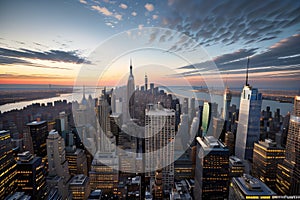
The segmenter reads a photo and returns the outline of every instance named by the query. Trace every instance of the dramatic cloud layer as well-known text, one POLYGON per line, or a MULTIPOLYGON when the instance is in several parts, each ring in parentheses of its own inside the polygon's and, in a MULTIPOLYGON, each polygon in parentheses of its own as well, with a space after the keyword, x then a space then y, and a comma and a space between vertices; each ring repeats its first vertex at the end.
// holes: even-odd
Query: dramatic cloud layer
MULTIPOLYGON (((221 73, 228 74, 238 74, 243 73, 246 69, 247 57, 251 57, 250 62, 250 72, 274 72, 273 76, 277 74, 275 73, 281 71, 286 71, 285 77, 287 75, 299 76, 297 77, 300 78, 300 45, 300 34, 296 34, 277 43, 269 48, 266 52, 257 53, 258 48, 248 49, 241 49, 235 52, 228 54, 224 54, 213 59, 214 62, 217 66, 221 73)), ((179 69, 184 70, 190 70, 190 71, 181 73, 180 75, 189 76, 193 76, 200 72, 203 74, 210 74, 208 65, 209 66, 210 62, 203 62, 192 65, 180 67, 179 69)))
POLYGON ((59 50, 41 51, 35 51, 27 49, 22 49, 16 50, 5 48, 0 48, 0 58, 1 64, 28 63, 29 62, 23 59, 33 59, 46 60, 60 62, 72 63, 76 64, 80 64, 84 62, 88 63, 90 62, 86 61, 75 52, 77 51, 63 51, 59 50))
POLYGON ((169 14, 164 16, 164 24, 173 29, 183 32, 192 37, 196 40, 208 46, 220 42, 227 45, 238 42, 242 42, 244 44, 248 44, 253 42, 271 40, 275 38, 285 29, 300 23, 300 1, 228 1, 213 1, 209 0, 199 1, 191 1, 188 3, 182 0, 173 0, 170 9, 173 10, 169 14))

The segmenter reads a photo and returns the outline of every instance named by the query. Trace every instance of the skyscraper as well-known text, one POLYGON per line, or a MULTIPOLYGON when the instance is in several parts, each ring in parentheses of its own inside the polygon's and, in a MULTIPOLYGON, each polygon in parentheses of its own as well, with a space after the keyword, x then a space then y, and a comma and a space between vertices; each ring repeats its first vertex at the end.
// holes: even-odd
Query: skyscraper
POLYGON ((204 138, 196 137, 197 147, 197 151, 195 175, 195 181, 194 198, 198 200, 205 199, 224 199, 228 197, 229 171, 229 152, 227 147, 221 142, 212 136, 205 136, 204 138))
POLYGON ((71 147, 73 148, 68 148, 66 151, 66 158, 68 162, 68 164, 70 175, 82 174, 86 175, 88 174, 87 163, 87 158, 84 150, 82 149, 76 148, 76 146, 71 147))
POLYGON ((231 182, 229 190, 229 199, 237 200, 252 199, 271 199, 271 195, 272 196, 276 194, 262 182, 259 180, 247 174, 245 174, 241 177, 234 177, 231 182))
POLYGON ((174 149, 175 127, 175 114, 174 110, 164 109, 161 104, 158 103, 157 105, 147 105, 150 106, 146 109, 145 122, 145 137, 146 135, 145 144, 145 150, 146 156, 145 160, 146 166, 146 171, 151 172, 147 174, 150 175, 153 180, 154 178, 154 170, 156 170, 158 166, 162 166, 162 180, 164 190, 168 190, 172 189, 174 182, 174 149))
POLYGON ((234 145, 235 147, 234 138, 234 134, 231 132, 229 131, 225 133, 225 135, 224 144, 228 147, 230 155, 233 155, 234 153, 234 145))
POLYGON ((223 115, 222 116, 225 121, 228 121, 228 109, 229 109, 232 97, 231 93, 228 87, 227 86, 224 92, 224 97, 223 95, 224 99, 223 111, 223 115))
POLYGON ((44 196, 46 184, 45 177, 45 171, 44 166, 40 157, 35 157, 28 151, 25 152, 21 153, 18 154, 17 168, 18 178, 17 183, 18 187, 18 191, 24 192, 29 195, 34 199, 42 199, 44 196))
POLYGON ((202 119, 202 135, 205 136, 208 134, 208 135, 212 135, 212 121, 213 117, 217 117, 218 110, 217 112, 218 104, 216 103, 204 102, 203 106, 202 119))
POLYGON ((148 78, 146 74, 145 75, 145 85, 144 88, 146 92, 148 89, 148 78))
POLYGON ((113 154, 115 153, 108 153, 97 152, 94 156, 93 163, 92 161, 91 171, 89 171, 90 183, 91 189, 93 190, 97 189, 101 189, 104 194, 108 194, 112 195, 113 193, 117 193, 118 176, 118 172, 119 166, 118 157, 113 154))
POLYGON ((238 177, 242 176, 245 170, 245 166, 242 161, 238 158, 234 156, 230 156, 229 159, 229 172, 230 170, 229 175, 231 180, 234 177, 238 177))
POLYGON ((289 195, 294 194, 300 194, 300 137, 300 96, 296 96, 294 100, 294 108, 292 113, 290 117, 288 134, 287 139, 285 157, 283 163, 278 165, 278 172, 277 176, 276 185, 277 191, 281 194, 289 195))
POLYGON ((248 60, 246 78, 246 83, 241 94, 240 105, 239 118, 237 130, 236 139, 235 152, 236 156, 243 160, 252 159, 253 155, 253 151, 254 143, 258 141, 260 136, 260 115, 262 100, 262 96, 256 88, 252 88, 248 83, 248 74, 249 58, 248 60))
POLYGON ((98 127, 98 133, 100 137, 97 141, 98 143, 98 150, 102 152, 111 152, 112 150, 112 146, 111 148, 112 142, 109 138, 113 137, 110 133, 110 107, 106 97, 106 93, 104 89, 98 101, 97 109, 98 127))
POLYGON ((29 130, 32 140, 34 152, 37 156, 44 158, 46 157, 47 153, 46 145, 46 141, 48 133, 48 129, 47 122, 45 121, 34 121, 32 122, 27 124, 27 125, 29 128, 29 130))
POLYGON ((132 70, 132 62, 130 59, 130 73, 128 78, 127 87, 127 93, 126 98, 127 96, 126 104, 126 108, 129 108, 126 111, 127 115, 128 114, 130 115, 125 118, 126 122, 127 121, 134 117, 134 101, 135 101, 134 97, 135 85, 134 78, 132 70))
POLYGON ((276 142, 275 142, 270 139, 266 139, 265 141, 258 141, 260 142, 254 144, 253 161, 254 164, 252 170, 252 175, 257 178, 264 182, 269 187, 273 190, 275 191, 275 187, 277 170, 277 164, 282 163, 282 162, 284 158, 284 154, 285 150, 281 147, 277 147, 276 142))
POLYGON ((65 150, 65 145, 64 140, 56 131, 52 130, 51 132, 50 130, 47 140, 47 145, 48 163, 49 169, 48 167, 49 172, 49 176, 59 176, 63 178, 65 183, 69 181, 70 176, 68 167, 68 163, 65 156, 66 155, 65 150))
POLYGON ((3 199, 10 194, 14 193, 16 190, 16 182, 17 178, 16 163, 13 157, 13 153, 11 143, 10 131, 1 130, 0 133, 0 199, 3 199))
POLYGON ((69 188, 72 193, 72 199, 75 200, 86 200, 88 197, 90 193, 90 186, 89 177, 88 177, 83 174, 77 174, 79 175, 75 175, 70 181, 69 188))

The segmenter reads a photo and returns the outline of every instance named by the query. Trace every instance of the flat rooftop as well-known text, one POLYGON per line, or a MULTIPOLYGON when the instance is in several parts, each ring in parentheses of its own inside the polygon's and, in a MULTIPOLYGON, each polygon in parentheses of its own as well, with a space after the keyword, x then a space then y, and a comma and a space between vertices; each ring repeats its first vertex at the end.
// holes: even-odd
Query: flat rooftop
POLYGON ((234 177, 232 181, 235 182, 244 195, 254 195, 258 196, 267 195, 276 195, 269 187, 264 184, 264 183, 248 174, 245 174, 241 177, 234 177))
POLYGON ((76 175, 71 179, 70 184, 70 186, 74 185, 72 186, 80 185, 80 186, 84 185, 87 179, 87 178, 88 177, 83 174, 78 174, 80 175, 76 175))
POLYGON ((26 124, 29 126, 39 125, 44 123, 47 121, 34 121, 26 124))

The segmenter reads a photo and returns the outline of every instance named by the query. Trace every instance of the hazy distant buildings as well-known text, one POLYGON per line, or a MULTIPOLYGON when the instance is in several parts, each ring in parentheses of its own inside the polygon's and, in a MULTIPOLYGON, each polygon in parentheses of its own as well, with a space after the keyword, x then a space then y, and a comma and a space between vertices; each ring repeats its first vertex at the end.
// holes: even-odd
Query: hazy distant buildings
POLYGON ((259 180, 247 174, 245 174, 241 177, 234 177, 231 182, 229 192, 229 199, 232 200, 257 199, 271 199, 271 195, 272 196, 276 194, 262 182, 259 180))
POLYGON ((154 105, 149 105, 146 110, 145 123, 145 150, 146 156, 145 160, 146 170, 153 180, 154 178, 154 171, 158 166, 162 166, 162 177, 163 189, 167 191, 173 188, 174 180, 174 156, 175 122, 175 112, 172 110, 163 108, 161 104, 154 105))
POLYGON ((212 136, 208 136, 203 138, 197 137, 197 151, 195 175, 195 181, 194 198, 198 200, 205 199, 224 199, 228 197, 229 171, 229 152, 227 147, 221 142, 217 139, 212 136))
POLYGON ((300 96, 296 96, 294 100, 294 108, 292 113, 290 117, 288 133, 286 147, 285 158, 282 164, 278 164, 278 170, 276 187, 278 192, 281 194, 289 195, 296 194, 300 194, 300 146, 299 148, 300 142, 300 96))
POLYGON ((213 128, 212 132, 212 136, 216 137, 215 138, 219 139, 222 133, 224 125, 224 119, 216 117, 213 117, 213 119, 212 126, 213 124, 212 130, 213 128))
POLYGON ((135 97, 134 99, 135 85, 134 78, 132 70, 132 62, 130 59, 130 72, 127 83, 127 89, 126 100, 126 104, 127 110, 126 108, 125 114, 127 114, 125 120, 128 121, 132 118, 134 118, 134 107, 135 97))
POLYGON ((239 112, 239 118, 236 137, 235 151, 235 155, 241 159, 245 159, 245 160, 249 159, 251 160, 253 156, 253 151, 254 143, 258 141, 260 137, 260 115, 262 100, 262 96, 256 88, 252 88, 248 83, 248 66, 247 68, 247 74, 246 83, 241 94, 239 112))
POLYGON ((99 137, 97 141, 98 143, 98 151, 105 152, 110 152, 113 150, 112 145, 112 141, 113 135, 111 135, 110 128, 110 113, 111 109, 107 100, 106 90, 103 90, 98 102, 98 104, 96 108, 97 112, 96 111, 98 123, 99 125, 97 129, 98 129, 98 131, 99 137))
POLYGON ((257 178, 264 182, 269 187, 273 190, 275 191, 275 187, 277 170, 277 164, 283 163, 282 162, 284 158, 284 154, 285 150, 281 147, 277 147, 277 144, 273 141, 269 139, 264 140, 266 141, 258 141, 260 142, 254 144, 253 158, 252 175, 257 178))
POLYGON ((228 109, 229 109, 232 97, 232 95, 228 87, 227 86, 224 92, 223 99, 224 97, 223 107, 224 105, 223 109, 223 113, 222 113, 223 115, 222 116, 225 121, 229 120, 228 119, 228 109))
POLYGON ((10 133, 9 131, 1 130, 0 133, 0 199, 3 199, 10 194, 13 194, 16 190, 17 173, 16 168, 16 163, 13 157, 13 150, 12 150, 10 133))
POLYGON ((144 88, 146 92, 148 89, 148 78, 146 74, 145 75, 145 85, 144 88))

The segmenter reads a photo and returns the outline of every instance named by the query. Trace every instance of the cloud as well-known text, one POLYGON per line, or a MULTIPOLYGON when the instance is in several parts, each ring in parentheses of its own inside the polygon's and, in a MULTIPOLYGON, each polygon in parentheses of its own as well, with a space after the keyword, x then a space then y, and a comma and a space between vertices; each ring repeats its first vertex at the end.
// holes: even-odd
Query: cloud
POLYGON ((123 9, 127 9, 128 7, 126 4, 122 3, 118 6, 123 9))
POLYGON ((83 0, 79 0, 79 2, 83 4, 87 4, 87 1, 83 0))
MULTIPOLYGON (((249 71, 252 73, 268 73, 268 77, 270 75, 280 77, 275 74, 280 74, 280 76, 284 76, 288 77, 290 73, 295 77, 300 78, 300 45, 299 47, 300 39, 300 34, 296 34, 278 42, 271 46, 264 52, 258 52, 258 48, 245 49, 241 49, 237 51, 230 53, 221 55, 216 57, 212 60, 218 68, 220 73, 227 74, 239 74, 243 75, 246 69, 247 57, 251 57, 250 60, 250 66, 249 71)), ((210 75, 209 69, 214 69, 209 65, 214 65, 210 60, 205 62, 198 63, 191 65, 183 66, 178 69, 186 70, 179 75, 190 76, 194 76, 199 74, 199 70, 207 70, 201 74, 210 75)))
POLYGON ((113 16, 120 21, 122 20, 122 15, 121 14, 117 14, 113 16))
POLYGON ((35 51, 27 49, 22 48, 17 50, 5 48, 0 48, 0 56, 2 57, 2 61, 4 62, 6 58, 7 65, 10 62, 14 62, 14 58, 15 60, 20 62, 20 59, 27 59, 25 58, 32 59, 46 60, 53 61, 62 62, 78 64, 85 63, 90 63, 90 61, 88 61, 78 55, 77 51, 63 51, 59 50, 39 51, 35 51))
POLYGON ((182 32, 186 32, 199 42, 207 46, 221 43, 225 45, 229 45, 235 43, 242 45, 254 43, 260 43, 270 40, 275 41, 280 33, 288 33, 290 27, 295 27, 300 24, 300 2, 296 2, 291 0, 285 1, 266 1, 262 2, 252 1, 224 1, 216 1, 201 0, 197 1, 190 1, 187 3, 184 1, 172 1, 171 6, 172 9, 167 9, 162 17, 161 24, 170 28, 182 32))
POLYGON ((97 5, 95 5, 91 6, 92 9, 97 11, 102 14, 106 16, 111 16, 113 13, 109 11, 106 7, 101 7, 97 5))
POLYGON ((147 5, 146 3, 144 7, 146 8, 146 11, 147 9, 150 13, 151 12, 154 10, 154 5, 149 3, 147 3, 147 5))
POLYGON ((144 26, 145 25, 141 24, 139 26, 138 24, 138 29, 141 30, 142 30, 144 26))
POLYGON ((158 19, 159 16, 157 15, 153 15, 152 18, 154 20, 158 19))
POLYGON ((58 79, 73 79, 70 77, 68 77, 56 75, 47 75, 33 74, 29 75, 17 74, 10 73, 6 73, 4 74, 0 74, 0 78, 3 79, 48 79, 46 80, 51 79, 49 80, 58 79))
POLYGON ((70 70, 72 69, 61 67, 52 67, 44 65, 31 62, 21 59, 10 57, 0 56, 0 65, 24 65, 33 67, 49 69, 57 69, 66 70, 70 70))
POLYGON ((138 14, 136 12, 132 12, 131 14, 132 16, 136 16, 138 14))
MULTIPOLYGON (((109 17, 113 17, 119 20, 120 21, 121 21, 123 16, 122 15, 115 12, 116 13, 114 13, 110 11, 105 7, 101 7, 97 5, 93 5, 92 7, 91 5, 92 10, 95 10, 99 12, 99 13, 109 17)), ((111 26, 109 27, 113 27, 115 26, 111 26)), ((111 1, 110 3, 112 3, 111 1)))

